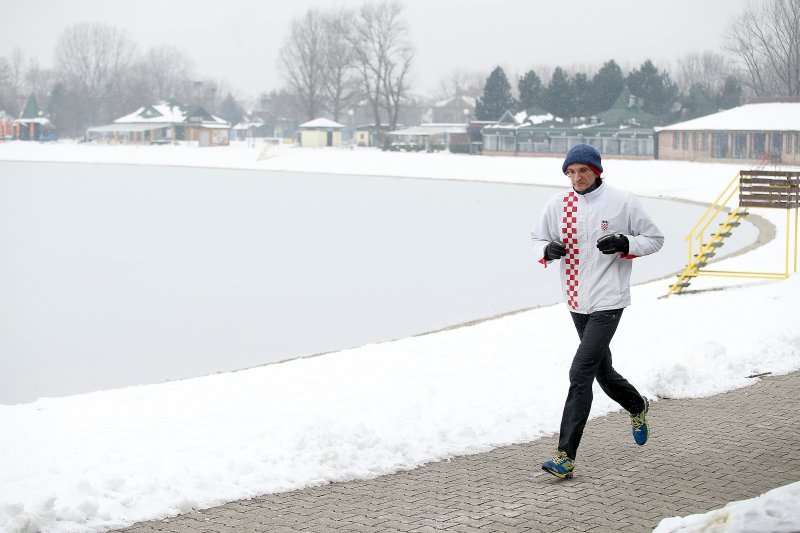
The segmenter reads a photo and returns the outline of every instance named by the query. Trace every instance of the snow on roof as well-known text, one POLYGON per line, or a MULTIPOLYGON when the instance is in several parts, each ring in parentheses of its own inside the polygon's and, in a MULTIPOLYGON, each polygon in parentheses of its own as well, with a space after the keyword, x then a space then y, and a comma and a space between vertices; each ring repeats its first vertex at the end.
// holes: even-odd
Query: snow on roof
POLYGON ((535 125, 540 124, 546 122, 551 122, 555 119, 554 115, 549 113, 545 113, 537 115, 531 115, 527 113, 529 112, 523 110, 513 115, 513 117, 516 123, 523 126, 527 123, 535 125))
POLYGON ((555 116, 549 113, 541 115, 529 115, 526 120, 532 124, 535 125, 556 120, 555 116))
POLYGON ((344 128, 345 126, 332 120, 325 118, 318 118, 299 125, 300 128, 344 128))
POLYGON ((137 124, 125 123, 123 124, 114 124, 96 127, 88 128, 87 132, 98 133, 121 132, 140 132, 157 130, 168 126, 161 124, 137 124))
POLYGON ((477 102, 477 98, 471 96, 461 95, 442 100, 441 100, 433 104, 433 107, 444 107, 450 105, 459 100, 470 107, 475 108, 477 102))
POLYGON ((777 102, 748 104, 698 118, 664 127, 656 127, 656 131, 703 131, 726 130, 755 131, 800 131, 800 103, 777 102))
POLYGON ((13 123, 26 124, 34 123, 46 125, 50 123, 50 121, 48 118, 40 116, 35 118, 25 118, 15 119, 13 123))
POLYGON ((413 135, 420 136, 425 136, 438 135, 448 133, 466 133, 466 124, 423 124, 419 126, 415 126, 395 131, 387 132, 388 135, 397 136, 413 135))
POLYGON ((173 123, 182 122, 185 117, 183 109, 177 105, 172 105, 165 102, 161 102, 151 106, 144 106, 129 114, 114 120, 114 123, 120 124, 131 123, 173 123))
POLYGON ((496 130, 504 129, 513 130, 533 125, 537 125, 549 122, 557 121, 560 120, 549 113, 538 115, 528 115, 526 111, 521 111, 514 115, 509 112, 506 112, 498 123, 490 123, 487 127, 496 130), (502 122, 502 120, 507 117, 513 118, 513 122, 502 122))
POLYGON ((255 128, 262 127, 266 124, 260 120, 254 121, 244 121, 240 122, 233 126, 233 130, 246 130, 250 128, 255 128))
MULTIPOLYGON (((172 124, 188 122, 190 111, 182 106, 165 102, 160 102, 154 105, 145 106, 141 107, 132 113, 114 120, 114 124, 129 124, 133 123, 142 124, 172 124)), ((210 122, 222 125, 228 124, 225 120, 209 114, 212 120, 210 122)), ((209 120, 203 120, 205 124, 209 120)))

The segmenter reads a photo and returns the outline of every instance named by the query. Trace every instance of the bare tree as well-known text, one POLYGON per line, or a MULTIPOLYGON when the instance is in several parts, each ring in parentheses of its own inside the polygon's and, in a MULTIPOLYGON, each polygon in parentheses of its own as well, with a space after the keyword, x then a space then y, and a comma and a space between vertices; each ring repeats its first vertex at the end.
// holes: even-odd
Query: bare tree
POLYGON ((19 98, 26 99, 27 95, 22 94, 24 91, 23 85, 24 81, 24 75, 26 60, 25 54, 19 46, 13 48, 10 61, 11 75, 11 82, 19 98))
POLYGON ((322 66, 324 87, 334 121, 339 121, 340 115, 344 109, 356 103, 360 96, 358 81, 355 76, 354 64, 355 56, 348 37, 349 28, 348 24, 351 14, 347 11, 339 9, 325 14, 323 20, 323 51, 322 66))
POLYGON ((736 74, 736 69, 726 56, 712 51, 706 51, 699 53, 689 53, 677 60, 675 72, 675 81, 681 93, 688 93, 693 86, 699 85, 712 93, 719 93, 724 86, 726 79, 730 76, 736 74))
POLYGON ((325 74, 324 70, 325 42, 324 36, 325 26, 324 17, 319 9, 309 8, 302 17, 293 19, 290 26, 290 30, 279 53, 278 66, 296 98, 298 106, 308 119, 313 119, 321 113, 325 106, 325 74))
POLYGON ((78 129, 108 121, 120 113, 126 111, 129 104, 120 101, 119 96, 123 92, 129 77, 130 68, 136 59, 136 45, 125 31, 112 26, 93 23, 79 23, 68 28, 58 38, 55 57, 56 70, 60 79, 75 97, 75 101, 80 102, 78 129))
POLYGON ((146 64, 140 60, 132 64, 126 72, 126 82, 124 86, 118 85, 111 87, 107 98, 114 100, 116 109, 125 114, 129 113, 144 105, 155 103, 157 99, 154 92, 153 85, 153 81, 150 77, 146 64))
POLYGON ((395 128, 401 104, 408 86, 408 78, 415 51, 410 41, 409 28, 401 18, 403 7, 397 0, 384 0, 379 3, 367 3, 360 8, 350 38, 356 59, 356 65, 361 78, 363 92, 373 111, 375 126, 380 127, 382 120, 381 110, 385 112, 390 129, 395 128))
POLYGON ((396 51, 395 60, 387 61, 386 66, 385 74, 383 78, 384 92, 384 107, 389 117, 389 126, 392 130, 396 128, 401 107, 404 102, 407 89, 408 89, 407 78, 409 74, 414 55, 414 48, 409 45, 401 45, 396 51))
POLYGON ((9 58, 0 57, 0 110, 6 111, 13 116, 17 116, 25 104, 24 73, 25 56, 21 48, 15 46, 9 58))
POLYGON ((41 67, 35 58, 28 59, 19 47, 15 47, 9 59, 0 56, 0 109, 14 116, 18 116, 19 112, 23 109, 29 95, 33 94, 41 105, 46 103, 48 94, 53 83, 53 76, 52 71, 41 67))
POLYGON ((14 89, 12 82, 12 71, 10 62, 4 57, 0 57, 0 110, 10 114, 11 116, 15 116, 18 112, 16 100, 13 95, 14 89))
POLYGON ((182 93, 187 81, 196 79, 194 72, 193 62, 183 50, 171 45, 162 45, 148 49, 143 59, 143 74, 151 85, 151 99, 157 100, 176 99, 182 93))
POLYGON ((477 98, 482 95, 482 86, 487 75, 476 71, 468 72, 458 69, 456 69, 449 75, 441 79, 435 94, 436 100, 443 100, 451 98, 455 96, 469 96, 477 98))
POLYGON ((199 106, 212 114, 218 112, 226 95, 232 92, 225 80, 216 80, 207 78, 191 81, 187 81, 179 90, 179 96, 178 101, 187 104, 193 108, 199 106))
POLYGON ((742 61, 748 74, 748 85, 759 96, 800 96, 800 0, 767 0, 759 6, 750 5, 731 23, 726 34, 726 47, 742 61))
POLYGON ((54 76, 52 71, 41 67, 36 59, 30 59, 24 72, 23 85, 27 94, 34 94, 38 102, 44 105, 45 111, 49 95, 53 84, 54 76))
POLYGON ((301 113, 296 108, 296 101, 285 87, 279 90, 274 90, 268 93, 262 93, 259 97, 258 102, 256 106, 257 110, 266 121, 273 126, 280 121, 298 122, 301 113))

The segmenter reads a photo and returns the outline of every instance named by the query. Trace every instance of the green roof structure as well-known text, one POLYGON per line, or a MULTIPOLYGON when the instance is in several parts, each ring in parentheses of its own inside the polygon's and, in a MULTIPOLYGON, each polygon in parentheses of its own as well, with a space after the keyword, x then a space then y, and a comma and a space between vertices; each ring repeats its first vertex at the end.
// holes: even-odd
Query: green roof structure
POLYGON ((40 109, 36 100, 35 95, 31 94, 28 99, 20 117, 22 119, 32 119, 40 117, 40 109))
POLYGON ((606 111, 597 114, 598 120, 608 127, 625 126, 630 126, 646 128, 651 128, 656 126, 663 125, 663 120, 657 116, 642 110, 639 104, 639 99, 632 94, 626 85, 611 108, 606 111))

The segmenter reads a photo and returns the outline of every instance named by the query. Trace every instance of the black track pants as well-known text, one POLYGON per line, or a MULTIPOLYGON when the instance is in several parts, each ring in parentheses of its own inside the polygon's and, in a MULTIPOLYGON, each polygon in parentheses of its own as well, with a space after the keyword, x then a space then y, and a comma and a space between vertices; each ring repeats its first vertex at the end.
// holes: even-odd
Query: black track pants
POLYGON ((570 458, 575 459, 577 451, 593 400, 592 385, 595 378, 604 392, 631 414, 636 414, 644 410, 644 401, 636 389, 612 368, 612 356, 609 346, 621 318, 623 309, 616 309, 585 314, 571 313, 576 328, 580 339, 580 344, 575 355, 569 372, 570 386, 563 413, 560 430, 559 449, 565 451, 570 458))

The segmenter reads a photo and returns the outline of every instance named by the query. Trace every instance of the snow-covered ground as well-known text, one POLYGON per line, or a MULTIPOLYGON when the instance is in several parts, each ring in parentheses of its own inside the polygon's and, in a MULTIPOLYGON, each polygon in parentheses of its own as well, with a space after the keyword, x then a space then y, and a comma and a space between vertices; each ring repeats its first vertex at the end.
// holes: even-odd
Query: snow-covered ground
POLYGON ((794 533, 800 530, 800 481, 775 489, 753 499, 729 503, 723 508, 706 513, 680 517, 666 518, 661 521, 653 533, 726 533, 737 532, 794 533))
MULTIPOLYGON (((102 530, 264 493, 388 473, 461 454, 473 453, 554 433, 558 428, 572 354, 562 341, 576 336, 562 303, 456 329, 242 371, 168 383, 112 390, 0 407, 0 530, 17 532, 102 530), (547 364, 547 378, 538 369, 547 364)), ((762 372, 785 373, 800 369, 800 339, 795 318, 800 289, 797 274, 784 281, 703 278, 691 288, 729 288, 660 300, 668 285, 663 279, 633 288, 633 305, 620 325, 614 346, 615 366, 649 397, 704 397, 754 383, 746 376, 762 372), (722 318, 727 325, 725 337, 708 335, 722 318), (649 347, 643 360, 640 346, 649 347)), ((194 166, 492 181, 566 186, 559 159, 487 157, 448 154, 388 153, 370 149, 282 149, 279 156, 258 160, 262 147, 109 146, 63 143, 48 144, 0 142, 0 160, 97 162, 194 166)), ((740 168, 731 165, 606 159, 607 181, 641 195, 711 202, 740 168)), ((767 516, 778 503, 797 511, 798 483, 704 516, 665 519, 658 531, 699 531, 704 523, 729 513, 728 531, 772 531, 774 526, 767 516)), ((783 271, 785 211, 758 211, 776 226, 777 238, 756 250, 718 263, 716 269, 783 271)), ((591 416, 600 416, 619 408, 598 391, 591 416)), ((794 516, 794 530, 800 529, 800 517, 794 516)))

